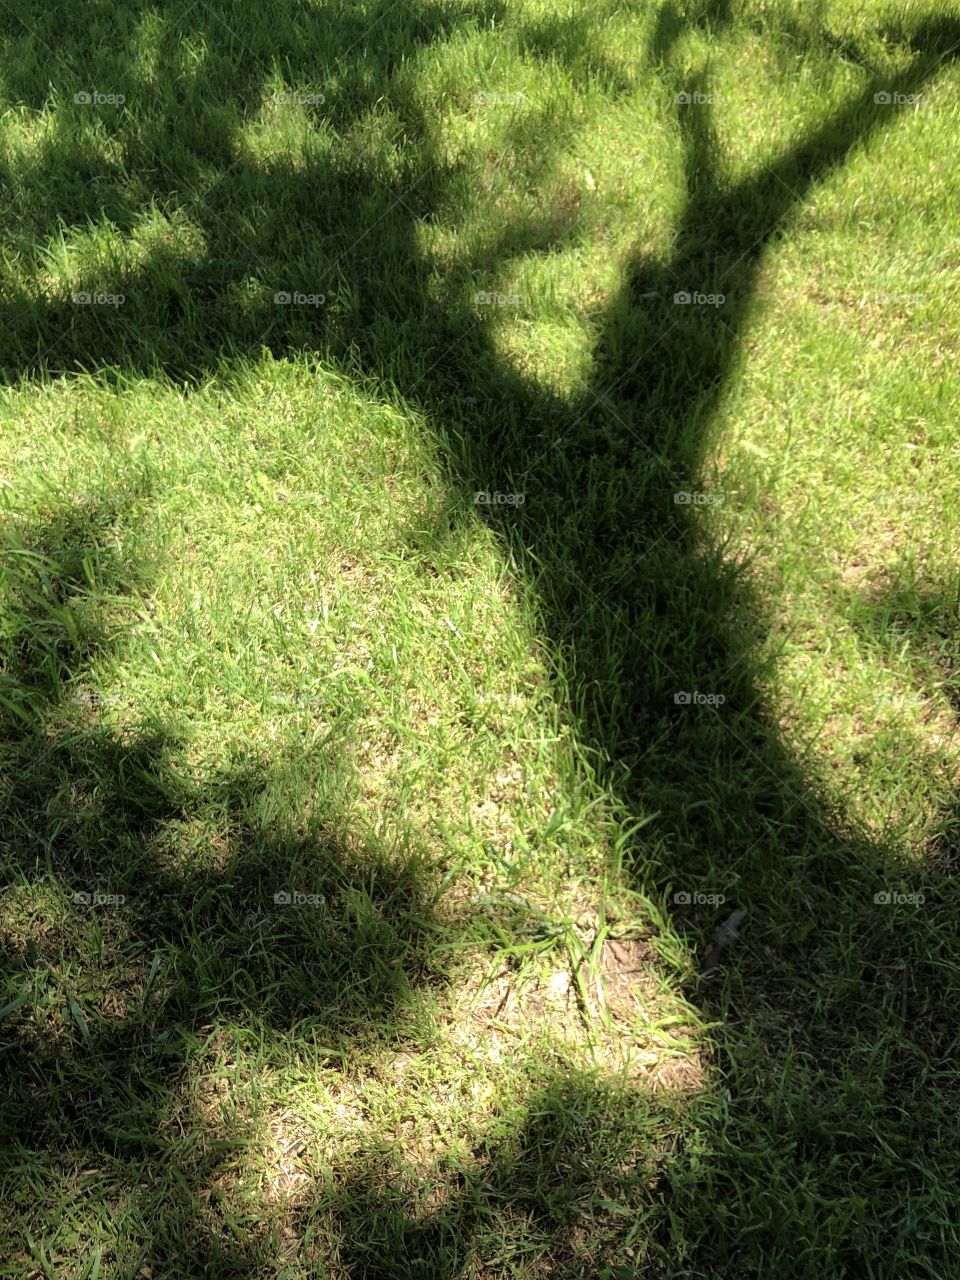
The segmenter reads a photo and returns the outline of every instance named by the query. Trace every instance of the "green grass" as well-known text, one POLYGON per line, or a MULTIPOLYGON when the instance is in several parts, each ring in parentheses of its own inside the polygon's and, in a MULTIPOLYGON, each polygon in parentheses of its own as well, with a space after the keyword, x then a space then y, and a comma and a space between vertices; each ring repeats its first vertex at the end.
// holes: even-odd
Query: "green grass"
POLYGON ((187 3, 38 6, 0 5, 0 865, 0 1277, 517 1277, 944 1277, 956 1273, 959 995, 956 957, 960 674, 956 127, 960 118, 960 9, 944 3, 570 3, 187 3), (735 908, 747 911, 735 940, 721 932, 735 908))

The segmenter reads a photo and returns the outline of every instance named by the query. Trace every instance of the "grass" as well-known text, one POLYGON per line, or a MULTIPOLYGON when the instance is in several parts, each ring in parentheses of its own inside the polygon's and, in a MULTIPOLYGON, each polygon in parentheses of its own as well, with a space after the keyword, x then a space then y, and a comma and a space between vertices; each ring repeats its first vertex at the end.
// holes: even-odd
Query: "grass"
POLYGON ((0 932, 0 1277, 553 1277, 946 1276, 955 1271, 958 1017, 956 868, 960 761, 956 258, 960 222, 952 162, 960 99, 960 12, 948 4, 634 3, 212 4, 0 6, 0 200, 5 215, 0 278, 0 932))

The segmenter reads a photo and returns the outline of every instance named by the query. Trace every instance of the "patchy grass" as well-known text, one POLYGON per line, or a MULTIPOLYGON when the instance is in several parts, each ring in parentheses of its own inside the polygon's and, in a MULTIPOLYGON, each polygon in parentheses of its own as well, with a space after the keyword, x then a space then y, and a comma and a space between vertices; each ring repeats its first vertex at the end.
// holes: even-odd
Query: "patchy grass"
POLYGON ((608 3, 270 4, 38 5, 15 0, 0 11, 0 199, 5 217, 0 274, 0 980, 0 1276, 493 1277, 946 1276, 956 1253, 957 854, 958 708, 957 204, 952 159, 960 102, 960 14, 950 4, 608 3))

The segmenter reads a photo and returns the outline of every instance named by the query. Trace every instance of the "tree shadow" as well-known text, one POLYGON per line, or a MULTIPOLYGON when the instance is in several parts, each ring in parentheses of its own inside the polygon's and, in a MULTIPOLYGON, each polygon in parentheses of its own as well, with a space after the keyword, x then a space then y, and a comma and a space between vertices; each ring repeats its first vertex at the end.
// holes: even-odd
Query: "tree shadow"
POLYGON ((566 1071, 556 1074, 540 1071, 525 1103, 523 1122, 472 1154, 472 1160, 453 1174, 433 1169, 419 1176, 431 1189, 432 1197, 415 1196, 390 1154, 371 1152, 358 1168, 344 1172, 329 1193, 307 1198, 299 1214, 305 1226, 329 1216, 337 1246, 331 1252, 349 1280, 423 1276, 438 1280, 487 1274, 595 1275, 610 1280, 650 1273, 647 1266, 654 1262, 660 1275, 663 1261, 622 1206, 650 1197, 648 1187, 660 1177, 658 1154, 637 1147, 632 1125, 621 1122, 638 1108, 637 1094, 624 1084, 603 1088, 596 1079, 566 1071))
MULTIPOLYGON (((661 815, 633 852, 633 873, 649 893, 718 891, 749 911, 750 928, 731 973, 692 981, 689 993, 727 1023, 722 1067, 735 1105, 758 1109, 778 1064, 800 1062, 801 1118, 770 1106, 770 1150, 753 1154, 765 1196, 802 1223, 812 1203, 842 1196, 851 1158, 862 1160, 863 1196, 888 1194, 889 1162, 862 1157, 875 1126, 887 1122, 905 1194, 925 1195, 925 1169, 908 1161, 923 1103, 925 1071, 946 1068, 958 1038, 957 993, 928 929, 871 905, 895 874, 914 890, 936 893, 922 868, 908 874, 881 838, 851 833, 783 743, 763 705, 755 642, 764 625, 745 577, 708 543, 687 496, 702 472, 712 423, 739 360, 766 250, 808 199, 862 141, 897 118, 897 98, 917 93, 955 48, 960 30, 945 20, 900 33, 917 52, 909 70, 870 85, 756 173, 728 182, 720 173, 706 82, 670 71, 673 48, 690 23, 669 4, 661 9, 648 56, 677 95, 688 195, 669 261, 634 260, 600 323, 590 387, 573 401, 545 391, 506 363, 471 299, 471 286, 516 251, 553 252, 576 236, 576 210, 530 209, 523 223, 462 258, 438 297, 434 269, 418 246, 417 228, 441 215, 461 175, 432 145, 433 132, 403 70, 403 57, 497 11, 429 8, 379 24, 295 5, 283 34, 285 75, 309 82, 319 48, 327 54, 325 120, 314 111, 316 140, 299 165, 256 151, 244 128, 267 92, 264 27, 253 19, 238 33, 204 3, 186 15, 193 41, 217 54, 192 75, 159 44, 151 78, 143 76, 147 8, 123 6, 127 46, 120 57, 80 31, 64 56, 78 93, 90 82, 131 99, 175 78, 185 111, 162 126, 120 113, 112 133, 116 159, 105 166, 100 138, 77 132, 69 111, 27 166, 9 166, 2 180, 24 192, 10 235, 26 262, 18 289, 0 302, 0 369, 8 381, 88 371, 159 374, 188 382, 230 373, 245 352, 309 350, 394 393, 433 423, 454 485, 467 496, 498 489, 527 500, 487 514, 538 598, 545 629, 568 670, 581 737, 606 759, 627 813, 661 815), (141 266, 115 273, 104 250, 77 278, 77 294, 124 297, 117 306, 47 297, 37 287, 52 198, 67 225, 108 218, 125 234, 144 236, 141 266), (824 977, 876 985, 878 1003, 851 1029, 843 1005, 819 996, 824 977), (911 1036, 891 1052, 889 974, 911 970, 911 1036), (335 143, 378 103, 387 103, 365 166, 335 143), (156 199, 181 238, 159 244, 145 229, 144 198, 156 199), (864 1102, 864 1132, 853 1136, 834 1130, 852 1091, 864 1102), (798 1143, 790 1186, 777 1185, 786 1142, 798 1143), (723 696, 723 706, 698 706, 694 695, 723 696), (768 909, 774 866, 778 905, 768 909), (296 293, 324 303, 296 306, 296 293)), ((236 833, 225 870, 189 881, 132 861, 130 885, 172 902, 147 925, 128 908, 125 925, 143 955, 181 943, 186 920, 207 938, 236 937, 243 914, 269 911, 268 889, 305 869, 327 902, 365 893, 367 916, 334 918, 338 942, 293 923, 254 956, 223 952, 210 973, 179 974, 162 1019, 171 1032, 214 1009, 285 1026, 311 1015, 311 974, 333 972, 345 1002, 320 1015, 323 1028, 391 1025, 412 983, 430 980, 432 900, 424 882, 378 868, 375 889, 339 846, 292 846, 238 817, 263 780, 242 771, 202 795, 171 782, 170 744, 152 737, 130 747, 98 734, 53 749, 51 773, 116 799, 131 768, 142 777, 143 814, 119 814, 126 840, 138 845, 172 816, 219 803, 236 833)), ((342 1202, 364 1204, 346 1274, 400 1274, 427 1231, 434 1275, 459 1275, 462 1244, 428 1223, 411 1229, 402 1208, 371 1206, 360 1172, 342 1202)), ((693 1257, 710 1259, 711 1237, 731 1224, 703 1204, 742 1168, 735 1127, 716 1134, 712 1182, 680 1164, 669 1192, 693 1257)), ((6 16, 6 93, 36 107, 46 99, 48 82, 6 16)), ((59 1097, 32 1105, 35 1141, 80 1123, 69 1077, 59 1097)), ((143 1074, 123 1028, 100 1046, 122 1081, 143 1074)), ((530 32, 530 50, 568 58, 572 37, 559 20, 530 32)), ((80 838, 57 871, 95 875, 101 866, 80 838)), ((709 910, 676 908, 676 918, 704 941, 714 920, 709 910)), ((13 1078, 30 1078, 44 1047, 12 1048, 13 1078)), ((507 1165, 493 1179, 523 1191, 541 1172, 507 1165)), ((560 138, 544 121, 535 166, 548 168, 560 138)), ((453 1220, 469 1239, 478 1221, 468 1196, 453 1220)), ((704 20, 717 32, 731 20, 728 5, 711 5, 704 20)), ((24 702, 35 661, 13 677, 24 702)), ((118 1142, 116 1127, 85 1137, 92 1145, 118 1142)), ((10 809, 37 807, 12 786, 10 809)), ((49 826, 34 847, 38 858, 51 842, 49 826)), ((20 21, 35 26, 40 16, 22 5, 20 21)), ((139 1142, 156 1113, 137 1120, 139 1142)))
POLYGON ((190 1156, 170 1157, 197 1061, 235 1027, 258 1043, 261 1054, 313 1051, 341 1068, 367 1049, 414 1035, 424 995, 448 981, 453 924, 440 907, 439 878, 415 851, 362 847, 329 812, 303 830, 264 819, 258 801, 279 779, 243 760, 203 781, 184 775, 180 744, 160 727, 119 728, 106 719, 86 675, 123 632, 116 619, 149 586, 149 571, 118 551, 130 514, 116 503, 87 504, 33 522, 4 525, 0 657, 0 862, 5 886, 0 974, 5 994, 0 1020, 0 1146, 5 1180, 42 1152, 85 1170, 91 1162, 123 1167, 125 1181, 144 1181, 154 1160, 179 1161, 174 1199, 163 1209, 186 1235, 156 1244, 158 1263, 192 1265, 178 1274, 231 1274, 225 1243, 210 1240, 207 1263, 194 1251, 201 1224, 190 1219, 221 1165, 249 1142, 242 1123, 197 1119, 198 1147, 190 1156))

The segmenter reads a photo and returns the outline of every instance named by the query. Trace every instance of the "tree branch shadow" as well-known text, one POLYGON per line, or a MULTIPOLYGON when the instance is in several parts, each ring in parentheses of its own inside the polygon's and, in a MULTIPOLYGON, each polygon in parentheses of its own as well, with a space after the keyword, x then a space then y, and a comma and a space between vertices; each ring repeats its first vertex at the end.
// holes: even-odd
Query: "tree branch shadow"
MULTIPOLYGON (((893 855, 880 838, 852 838, 804 770, 789 756, 763 707, 755 651, 758 607, 746 582, 702 536, 696 517, 677 499, 701 472, 716 413, 741 355, 766 250, 807 200, 859 144, 898 117, 871 85, 763 169, 731 184, 721 178, 709 102, 678 105, 689 197, 667 262, 635 258, 602 322, 590 388, 572 403, 541 390, 506 364, 456 282, 439 303, 415 231, 440 210, 427 176, 457 177, 430 148, 431 131, 414 99, 395 78, 396 56, 356 20, 330 37, 345 76, 333 126, 387 94, 399 125, 383 152, 394 159, 411 137, 423 146, 414 167, 356 169, 331 150, 299 169, 277 163, 266 176, 238 144, 243 111, 210 116, 202 153, 190 131, 123 137, 124 148, 143 147, 143 182, 156 175, 167 197, 215 172, 193 205, 206 248, 184 267, 178 252, 155 249, 139 273, 86 278, 83 288, 137 300, 133 310, 74 307, 24 290, 2 303, 2 370, 9 381, 88 370, 165 374, 186 382, 220 374, 244 353, 266 345, 279 356, 305 348, 387 388, 431 419, 455 486, 467 495, 494 487, 528 495, 525 505, 488 515, 539 600, 546 631, 571 672, 582 739, 606 759, 627 813, 661 812, 656 839, 636 842, 632 873, 648 892, 662 894, 679 882, 699 889, 718 862, 729 870, 725 890, 755 921, 740 965, 726 979, 693 980, 689 993, 737 1029, 725 1041, 727 1085, 746 1104, 758 1080, 738 1063, 760 1044, 771 1058, 823 1055, 812 1110, 826 1117, 850 1041, 831 1006, 810 1007, 810 990, 838 959, 837 938, 877 975, 902 965, 906 947, 900 918, 850 909, 885 886, 893 855), (269 298, 299 282, 317 280, 336 302, 317 316, 278 308, 269 298), (781 867, 781 903, 796 927, 778 937, 763 923, 770 865, 781 867), (237 230, 221 218, 245 194, 254 208, 269 194, 274 212, 237 230), (676 695, 706 689, 725 696, 724 708, 693 716, 676 695), (643 772, 651 743, 668 735, 673 748, 653 779, 643 772), (695 292, 726 298, 713 313, 674 298, 695 292)), ((128 744, 93 731, 50 748, 50 795, 62 778, 116 812, 112 844, 91 849, 47 797, 6 790, 4 806, 39 823, 35 843, 20 843, 11 873, 27 877, 42 865, 95 891, 99 874, 129 849, 121 922, 136 960, 181 947, 188 927, 210 941, 211 970, 179 973, 133 1044, 130 1027, 76 1029, 112 1066, 105 1089, 86 1097, 54 1038, 5 1045, 6 1098, 27 1095, 1 1122, 8 1141, 44 1145, 66 1131, 88 1148, 137 1151, 159 1124, 183 1062, 182 1029, 194 1035, 210 1016, 249 1018, 279 1034, 307 1025, 348 1052, 368 1033, 395 1034, 416 989, 440 980, 435 899, 423 870, 357 862, 338 840, 297 842, 251 825, 244 815, 266 780, 243 769, 201 791, 177 782, 163 735, 128 744), (167 821, 220 806, 232 849, 215 874, 169 875, 142 853, 167 821), (286 922, 252 953, 224 948, 245 915, 271 919, 271 894, 301 878, 324 902, 355 904, 327 918, 325 932, 286 922), (141 813, 123 812, 131 770, 140 779, 141 813), (341 994, 328 1009, 315 1008, 316 976, 341 994), (132 1111, 108 1112, 107 1091, 129 1088, 132 1111), (170 903, 145 919, 136 908, 137 895, 170 903), (158 1082, 160 1102, 136 1096, 142 1078, 158 1082)), ((442 1218, 415 1220, 361 1168, 335 1194, 345 1236, 344 1275, 459 1275, 482 1222, 475 1186, 442 1218)), ((103 212, 129 231, 139 212, 108 169, 105 196, 92 196, 86 178, 97 158, 76 154, 66 133, 36 162, 29 179, 35 192, 74 164, 76 223, 103 212)), ((956 993, 942 976, 914 1009, 915 1050, 944 1066, 956 1041, 956 993)), ((918 60, 880 88, 890 95, 913 95, 955 50, 960 30, 946 22, 921 24, 910 36, 918 60)), ((540 1213, 550 1161, 493 1157, 483 1186, 531 1203, 517 1212, 540 1213)), ((26 652, 9 669, 6 698, 30 715, 54 711, 60 685, 37 681, 38 659, 26 652)), ((688 1170, 669 1189, 694 1248, 708 1257, 711 1216, 695 1221, 698 1181, 688 1170)), ((241 65, 239 107, 255 102, 261 71, 200 7, 196 31, 211 46, 222 40, 241 65)), ((576 219, 531 216, 521 246, 548 251, 569 241, 576 219)), ((686 22, 670 4, 661 8, 649 60, 666 68, 686 22)), ((452 30, 441 6, 420 15, 414 44, 439 40, 452 30)), ((843 1147, 823 1124, 805 1140, 828 1169, 843 1147)), ((463 285, 505 253, 497 243, 461 263, 463 285)), ((42 87, 14 65, 7 81, 22 99, 40 102, 42 87)), ((45 214, 28 200, 17 236, 38 239, 45 214)), ((860 1029, 881 1039, 890 1011, 878 1003, 860 1029)), ((86 654, 74 639, 53 661, 77 671, 86 654)), ((675 912, 696 937, 708 931, 709 912, 675 912)), ((569 47, 568 33, 534 32, 536 49, 569 47)), ((908 1054, 889 1079, 914 1099, 908 1054)), ((79 586, 76 545, 72 565, 60 566, 67 596, 79 586)), ((731 21, 726 3, 705 11, 715 31, 731 21)), ((718 1157, 737 1167, 728 1135, 715 1134, 718 1157)), ((540 1234, 558 1239, 570 1225, 561 1213, 540 1234)), ((26 954, 8 959, 8 975, 26 971, 26 954)), ((696 77, 673 90, 708 95, 696 77)), ((540 161, 548 164, 553 140, 545 134, 540 161)))

